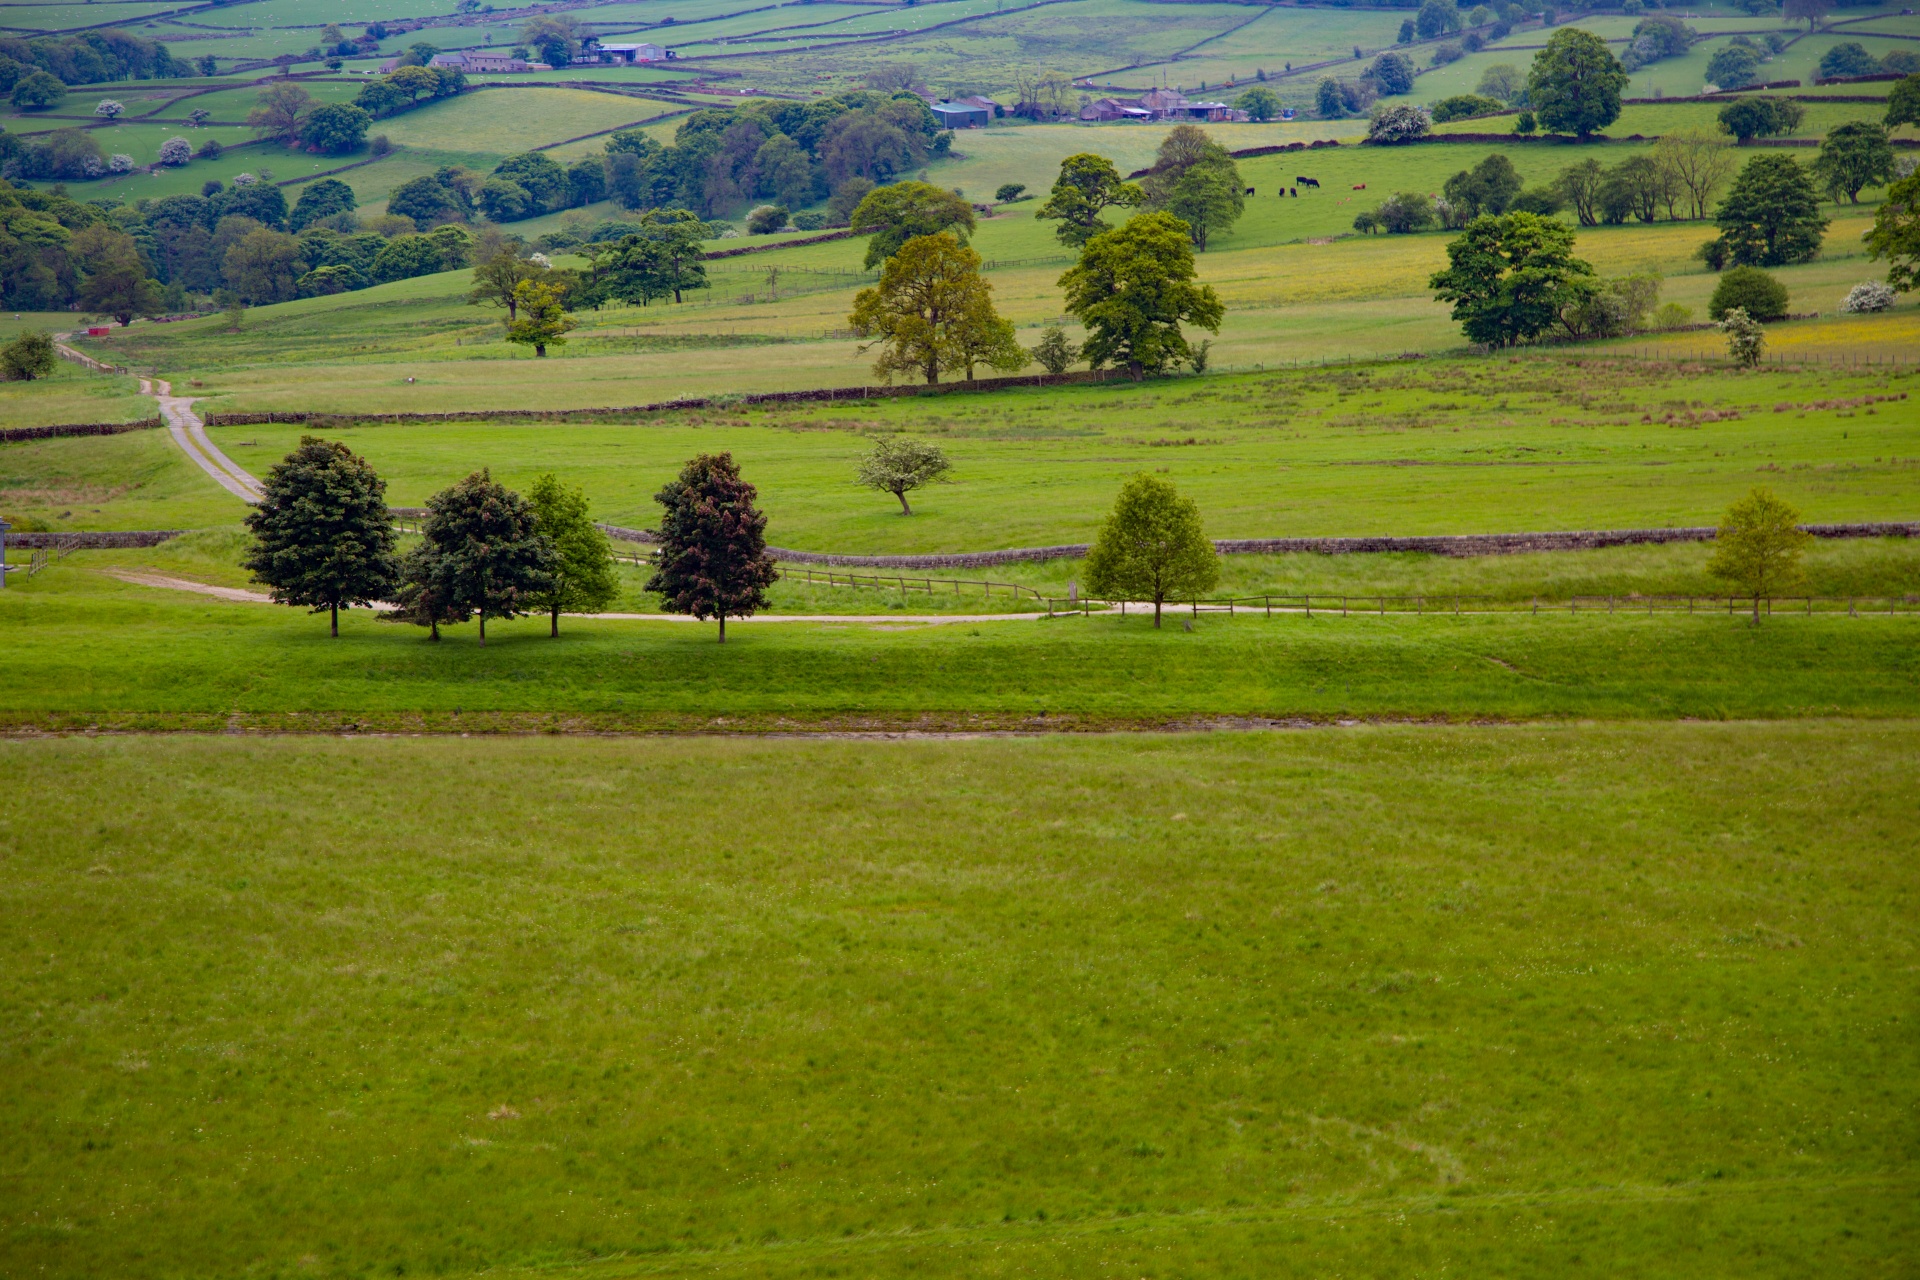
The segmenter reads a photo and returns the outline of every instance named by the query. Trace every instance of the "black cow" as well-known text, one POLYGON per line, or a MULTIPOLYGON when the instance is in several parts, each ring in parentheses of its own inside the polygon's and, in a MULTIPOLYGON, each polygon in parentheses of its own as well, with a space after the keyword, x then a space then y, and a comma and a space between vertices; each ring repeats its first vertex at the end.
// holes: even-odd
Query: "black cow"
POLYGON ((1287 193, 1290 198, 1297 198, 1297 188, 1288 188, 1287 193))
POLYGON ((1256 193, 1254 188, 1245 188, 1245 196, 1251 197, 1255 195, 1256 193))
POLYGON ((1310 177, 1302 176, 1296 176, 1296 182, 1299 187, 1309 187, 1317 189, 1320 185, 1317 180, 1310 177))

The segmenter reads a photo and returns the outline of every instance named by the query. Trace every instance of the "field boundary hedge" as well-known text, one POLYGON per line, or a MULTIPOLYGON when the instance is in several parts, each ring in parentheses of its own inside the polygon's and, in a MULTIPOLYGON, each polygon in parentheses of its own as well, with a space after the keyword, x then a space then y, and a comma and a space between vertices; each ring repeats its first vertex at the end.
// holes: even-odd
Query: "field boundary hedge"
POLYGON ((0 443, 11 443, 42 439, 64 437, 104 436, 157 428, 166 425, 161 417, 156 416, 123 423, 85 423, 63 424, 0 430, 0 443))
MULTIPOLYGON (((1213 540, 1219 554, 1366 554, 1415 552, 1462 558, 1489 555, 1596 549, 1604 547, 1711 541, 1718 535, 1715 526, 1674 528, 1461 535, 1346 537, 1303 537, 1213 540)), ((849 555, 800 551, 769 546, 766 551, 774 560, 841 567, 908 569, 979 568, 1005 564, 1085 557, 1091 544, 1067 544, 982 552, 889 556, 849 555)), ((1800 525, 1815 538, 1836 539, 1920 536, 1920 520, 1912 521, 1800 525)), ((604 524, 600 526, 611 538, 649 544, 658 540, 654 532, 604 524)))
POLYGON ((417 413, 329 414, 304 412, 205 414, 204 422, 208 427, 265 424, 309 424, 323 427, 359 423, 503 422, 520 421, 558 422, 600 420, 669 411, 734 407, 757 404, 900 398, 1033 387, 1104 383, 1125 376, 1115 369, 1054 374, 1023 375, 928 385, 876 385, 691 398, 632 406, 554 410, 488 410, 417 413))

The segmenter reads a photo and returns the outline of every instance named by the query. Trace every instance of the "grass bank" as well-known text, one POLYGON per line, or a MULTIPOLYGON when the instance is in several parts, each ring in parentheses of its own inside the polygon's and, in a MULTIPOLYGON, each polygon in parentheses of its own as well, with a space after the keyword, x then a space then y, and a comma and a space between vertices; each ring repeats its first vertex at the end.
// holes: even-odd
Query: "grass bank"
POLYGON ((452 1274, 534 1265, 604 1276, 1282 1276, 1354 1273, 1570 1274, 1601 1258, 1614 1276, 1896 1276, 1914 1251, 1914 865, 1910 853, 1912 723, 1359 729, 1278 735, 887 743, 126 739, 1 742, 0 1002, 8 1023, 0 1104, 11 1159, 0 1246, 14 1269, 52 1277, 452 1274))

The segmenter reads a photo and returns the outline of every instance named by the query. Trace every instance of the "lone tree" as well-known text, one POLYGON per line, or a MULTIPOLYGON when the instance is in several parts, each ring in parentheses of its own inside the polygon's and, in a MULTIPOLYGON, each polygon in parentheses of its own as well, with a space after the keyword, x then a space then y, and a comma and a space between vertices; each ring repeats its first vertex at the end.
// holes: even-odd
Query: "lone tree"
POLYGON ((767 604, 766 588, 779 578, 776 566, 765 550, 764 530, 767 518, 755 507, 756 488, 742 479, 730 453, 698 455, 654 497, 664 508, 656 570, 644 589, 660 595, 663 609, 701 619, 718 618, 720 643, 724 643, 727 616, 749 616, 767 604))
POLYGON ((1554 131, 1576 134, 1583 140, 1616 120, 1620 114, 1622 93, 1630 80, 1626 71, 1601 38, 1578 28, 1564 28, 1554 33, 1532 62, 1527 87, 1529 103, 1541 124, 1554 131))
POLYGON ((530 603, 551 613, 550 637, 559 637, 558 620, 563 611, 596 612, 606 609, 618 596, 618 585, 608 536, 590 519, 587 499, 580 489, 563 485, 553 474, 544 474, 530 487, 527 497, 537 519, 538 531, 552 544, 551 585, 530 595, 530 603))
POLYGON ((980 255, 946 233, 915 237, 886 259, 878 285, 857 293, 848 324, 859 336, 874 339, 859 348, 863 353, 878 345, 883 349, 873 366, 875 374, 890 381, 894 373, 920 373, 930 385, 938 382, 940 372, 965 369, 970 379, 974 363, 983 362, 997 368, 1015 369, 1027 363, 1027 355, 1014 340, 1012 326, 999 318, 992 305, 990 284, 979 274, 980 255))
POLYGON ((274 602, 329 612, 331 636, 338 637, 338 610, 371 603, 393 589, 396 576, 394 529, 385 498, 385 485, 368 463, 339 443, 304 435, 297 449, 270 471, 263 484, 265 496, 244 521, 256 541, 241 565, 252 572, 253 580, 269 586, 274 602))
POLYGON ((1185 321, 1217 334, 1225 311, 1212 287, 1196 283, 1189 226, 1168 212, 1138 214, 1122 227, 1095 236, 1083 247, 1079 263, 1059 279, 1066 294, 1066 310, 1081 320, 1088 334, 1081 354, 1093 369, 1109 363, 1123 364, 1137 381, 1146 372, 1159 372, 1171 364, 1189 361, 1193 353, 1180 326, 1185 321))
POLYGON ((1049 325, 1044 329, 1041 339, 1030 351, 1031 356, 1050 374, 1057 376, 1068 371, 1081 355, 1080 346, 1072 342, 1058 325, 1049 325))
POLYGON ((900 502, 904 515, 911 516, 912 512, 906 496, 909 491, 943 479, 951 469, 951 463, 938 446, 928 442, 909 438, 883 437, 875 442, 874 446, 860 461, 855 480, 863 486, 893 494, 900 502))
POLYGON ((1835 126, 1828 132, 1811 167, 1811 173, 1836 203, 1843 193, 1852 204, 1859 204, 1859 192, 1863 187, 1889 184, 1895 176, 1895 159, 1887 129, 1879 123, 1852 121, 1835 126))
POLYGON ((1145 197, 1139 185, 1123 181, 1111 160, 1097 154, 1079 153, 1065 159, 1048 199, 1035 214, 1036 219, 1061 221, 1055 233, 1061 243, 1075 247, 1083 245, 1093 236, 1111 228, 1099 215, 1109 207, 1137 207, 1145 197))
POLYGON ((1885 201, 1876 213, 1874 225, 1865 237, 1871 259, 1888 259, 1887 283, 1898 291, 1908 291, 1920 283, 1920 169, 1890 186, 1885 201))
POLYGON ((1774 266, 1809 260, 1818 253, 1828 221, 1819 214, 1819 197, 1808 171, 1788 154, 1756 155, 1743 167, 1714 215, 1721 232, 1719 239, 1727 257, 1739 265, 1774 266))
POLYGON ((1447 246, 1450 267, 1430 277, 1437 299, 1455 303, 1452 314, 1472 341, 1506 348, 1533 338, 1553 325, 1563 312, 1598 290, 1599 282, 1589 263, 1572 255, 1574 231, 1558 220, 1518 211, 1499 217, 1482 216, 1470 223, 1464 234, 1447 246))
POLYGON ((473 286, 466 298, 468 305, 487 305, 505 308, 509 329, 518 318, 519 298, 516 291, 522 283, 538 280, 548 272, 548 268, 521 256, 512 247, 503 247, 494 255, 473 267, 473 286))
POLYGON ((1087 555, 1088 593, 1105 599, 1150 599, 1154 605, 1154 627, 1160 628, 1162 608, 1166 600, 1193 599, 1212 589, 1219 579, 1218 553, 1203 532, 1197 505, 1180 495, 1170 482, 1142 473, 1127 481, 1087 555))
POLYGON ((23 332, 0 348, 0 376, 9 381, 31 381, 51 373, 56 366, 57 356, 51 336, 48 332, 28 330, 23 332))
POLYGON ((577 326, 564 307, 562 286, 542 280, 522 280, 513 288, 518 317, 508 327, 507 340, 517 344, 534 346, 536 357, 545 357, 547 345, 565 345, 564 334, 577 326))
POLYGON ((1758 488, 1728 508, 1717 531, 1715 548, 1707 566, 1709 573, 1733 584, 1738 594, 1751 597, 1753 625, 1760 625, 1760 603, 1803 582, 1801 558, 1810 535, 1798 528, 1799 512, 1765 488, 1758 488))
POLYGON ((1889 130, 1906 123, 1920 124, 1920 74, 1911 74, 1895 84, 1889 92, 1887 110, 1883 123, 1889 130))
POLYGON ((424 544, 432 550, 409 563, 430 575, 417 585, 442 609, 463 616, 478 616, 480 645, 485 645, 487 618, 513 618, 533 611, 542 595, 552 589, 554 547, 542 531, 532 505, 492 479, 485 468, 430 498, 422 530, 424 544))
POLYGON ((855 234, 871 233, 864 264, 869 269, 898 252, 908 241, 945 232, 957 243, 963 245, 976 225, 972 206, 961 196, 924 182, 908 181, 877 188, 865 196, 852 214, 850 225, 855 234))

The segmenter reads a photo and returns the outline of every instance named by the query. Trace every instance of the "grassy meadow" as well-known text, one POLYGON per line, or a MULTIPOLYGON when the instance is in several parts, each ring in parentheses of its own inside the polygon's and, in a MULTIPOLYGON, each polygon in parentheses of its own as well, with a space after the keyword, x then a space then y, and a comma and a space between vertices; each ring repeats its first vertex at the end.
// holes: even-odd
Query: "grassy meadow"
POLYGON ((530 1266, 600 1276, 1249 1276, 1449 1272, 1647 1276, 1899 1276, 1913 1250, 1912 961, 1911 724, 1350 729, 1299 734, 923 742, 117 738, 1 742, 7 1037, 0 1111, 14 1142, 0 1253, 34 1275, 450 1275, 530 1266))

